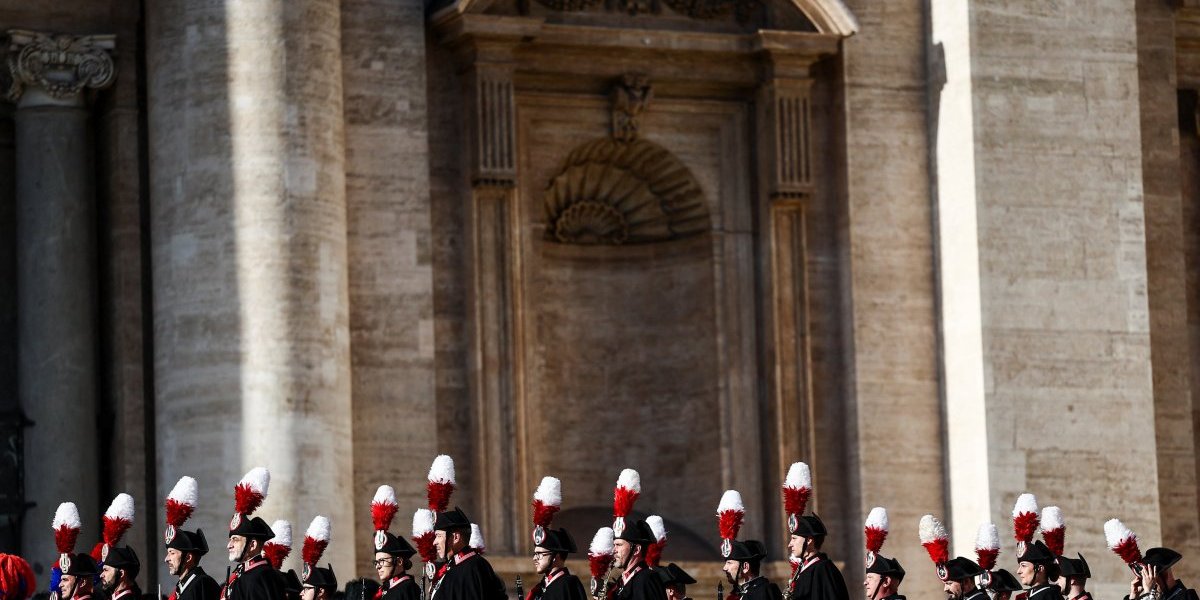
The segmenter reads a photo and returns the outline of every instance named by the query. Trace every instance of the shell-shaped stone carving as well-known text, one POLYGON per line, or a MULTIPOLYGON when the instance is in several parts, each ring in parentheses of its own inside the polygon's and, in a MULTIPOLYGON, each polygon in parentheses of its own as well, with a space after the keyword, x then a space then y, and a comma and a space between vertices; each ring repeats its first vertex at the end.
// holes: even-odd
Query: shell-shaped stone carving
POLYGON ((628 142, 602 138, 581 145, 569 154, 559 172, 548 184, 544 201, 548 223, 547 238, 564 243, 599 244, 646 243, 682 238, 702 233, 710 230, 710 220, 701 188, 688 168, 666 149, 652 142, 641 139, 628 142))

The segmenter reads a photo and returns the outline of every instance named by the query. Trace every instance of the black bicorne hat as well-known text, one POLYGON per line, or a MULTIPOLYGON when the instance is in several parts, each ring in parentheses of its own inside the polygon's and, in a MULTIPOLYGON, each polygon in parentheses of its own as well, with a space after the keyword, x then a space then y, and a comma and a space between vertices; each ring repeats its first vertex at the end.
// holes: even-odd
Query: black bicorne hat
POLYGON ((238 513, 231 519, 229 534, 230 536, 237 535, 252 539, 259 539, 265 542, 275 537, 275 534, 268 524, 260 517, 251 517, 238 513))
POLYGON ((810 538, 815 538, 827 536, 827 531, 822 521, 815 513, 811 515, 790 515, 788 525, 790 534, 810 538))
POLYGON ((891 577, 899 581, 904 580, 905 572, 898 560, 873 553, 868 553, 868 562, 865 572, 891 577))
POLYGON ((749 540, 741 541, 733 540, 729 546, 729 554, 723 557, 727 560, 744 561, 760 561, 766 557, 766 550, 765 546, 762 542, 755 540, 749 540))
POLYGON ((1076 577, 1091 578, 1090 569, 1082 554, 1078 554, 1079 559, 1072 559, 1065 556, 1058 557, 1058 562, 1060 574, 1067 577, 1076 577))
POLYGON ((616 535, 614 539, 624 540, 632 544, 648 545, 656 542, 657 540, 650 526, 643 520, 638 520, 626 525, 623 529, 620 534, 616 535))
POLYGON ((372 552, 381 552, 407 559, 412 557, 416 552, 409 542, 404 538, 396 536, 389 532, 380 530, 375 532, 373 548, 372 552))
POLYGON ((451 511, 445 511, 438 514, 435 521, 435 530, 448 531, 463 529, 470 530, 471 522, 468 516, 457 506, 451 511))
POLYGON ((111 547, 104 561, 105 566, 126 571, 130 578, 136 578, 140 570, 140 561, 132 548, 127 545, 124 547, 111 547))
POLYGON ((574 540, 567 530, 563 528, 557 529, 545 529, 541 541, 534 544, 538 547, 541 547, 548 551, 558 553, 576 553, 578 549, 574 540))
POLYGON ((1028 544, 1025 544, 1024 548, 1018 548, 1020 551, 1016 561, 1020 562, 1028 562, 1036 564, 1049 564, 1054 562, 1056 557, 1042 541, 1038 540, 1028 544))
POLYGON ((1171 549, 1163 547, 1156 547, 1148 550, 1144 553, 1142 562, 1147 565, 1154 566, 1160 571, 1170 568, 1182 558, 1181 554, 1171 549))
POLYGON ((331 565, 327 563, 327 568, 315 567, 310 567, 308 564, 304 565, 303 584, 323 589, 331 593, 337 590, 337 580, 331 565))
POLYGON ((949 560, 943 565, 938 565, 938 575, 944 581, 958 581, 972 578, 985 572, 978 564, 967 558, 959 556, 949 560))
POLYGON ((61 556, 59 560, 59 565, 63 575, 80 576, 95 576, 98 572, 98 568, 96 562, 89 553, 78 553, 76 554, 69 554, 61 556))
POLYGON ((296 571, 291 569, 282 574, 283 588, 286 593, 298 595, 302 590, 302 585, 296 571))
POLYGON ((688 585, 695 584, 696 580, 675 563, 671 563, 664 567, 660 567, 655 570, 664 585, 688 585))
POLYGON ((165 546, 169 549, 175 549, 181 552, 194 554, 198 556, 203 556, 210 550, 205 537, 200 528, 193 532, 180 529, 175 529, 173 538, 165 546))
POLYGON ((991 572, 991 582, 989 586, 990 589, 997 592, 1015 592, 1023 589, 1020 583, 1012 573, 1004 569, 997 569, 991 572))

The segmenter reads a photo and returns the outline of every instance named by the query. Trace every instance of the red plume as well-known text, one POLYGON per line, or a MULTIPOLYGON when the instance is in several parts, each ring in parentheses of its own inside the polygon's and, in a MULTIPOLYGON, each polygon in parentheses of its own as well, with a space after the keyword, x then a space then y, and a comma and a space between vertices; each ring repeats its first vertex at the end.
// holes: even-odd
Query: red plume
POLYGON ((263 551, 269 561, 274 569, 280 570, 284 561, 290 553, 291 549, 290 547, 268 542, 263 547, 263 551))
POLYGON ((64 526, 54 530, 55 543, 57 549, 60 554, 67 554, 72 553, 76 545, 80 530, 64 526))
POLYGON ((447 455, 440 455, 435 458, 428 474, 427 492, 429 509, 437 513, 443 512, 448 508, 451 495, 456 488, 455 469, 452 458, 447 455))
POLYGON ((533 520, 535 525, 545 528, 549 527, 552 521, 553 517, 561 507, 555 506, 547 505, 540 501, 535 499, 532 504, 533 506, 533 520))
POLYGON ((16 555, 0 553, 0 594, 7 600, 24 600, 36 593, 36 577, 30 565, 22 558, 16 555))
POLYGON ((656 542, 648 545, 645 559, 648 566, 652 568, 657 568, 659 565, 663 551, 665 547, 665 542, 656 542))
POLYGON ((944 564, 949 558, 949 536, 943 524, 937 519, 931 515, 924 515, 921 520, 919 526, 919 535, 921 543, 935 564, 944 564))
POLYGON ((624 517, 629 514, 636 500, 640 497, 641 487, 640 474, 635 470, 626 468, 620 474, 614 492, 614 517, 624 517))
POLYGON ((1036 499, 1033 494, 1025 493, 1019 496, 1012 512, 1014 532, 1014 538, 1019 542, 1029 543, 1032 539, 1039 526, 1039 517, 1036 499))
POLYGON ((735 490, 727 490, 720 500, 717 513, 720 538, 727 540, 732 540, 736 539, 744 518, 744 504, 739 492, 735 490))
POLYGON ((380 485, 376 492, 371 507, 372 518, 374 527, 376 531, 385 531, 389 529, 392 521, 398 510, 398 506, 393 487, 386 485, 380 485))
POLYGON ((176 501, 168 498, 165 505, 167 523, 177 528, 181 527, 190 517, 194 511, 194 507, 176 501))

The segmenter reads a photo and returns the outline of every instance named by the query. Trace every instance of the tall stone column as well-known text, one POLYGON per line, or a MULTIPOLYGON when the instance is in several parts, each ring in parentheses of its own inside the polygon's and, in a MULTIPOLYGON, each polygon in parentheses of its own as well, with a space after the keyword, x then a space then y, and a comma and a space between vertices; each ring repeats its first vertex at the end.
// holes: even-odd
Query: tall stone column
POLYGON ((354 573, 353 513, 353 483, 340 5, 337 0, 267 0, 258 2, 169 0, 147 4, 150 179, 155 341, 156 424, 160 498, 184 474, 198 478, 202 501, 194 521, 220 538, 233 511, 232 488, 244 471, 259 464, 272 471, 271 492, 259 513, 265 520, 288 519, 299 536, 315 514, 329 516, 336 533, 326 556, 339 573, 354 573))
POLYGON ((96 264, 94 205, 86 91, 109 86, 116 75, 109 51, 114 47, 115 37, 58 35, 16 30, 9 32, 13 83, 8 96, 17 103, 15 118, 17 229, 18 388, 21 407, 34 423, 25 434, 26 500, 35 504, 26 514, 22 536, 22 553, 44 574, 58 553, 45 529, 60 501, 75 501, 85 519, 84 539, 93 539, 98 533, 93 527, 99 517, 98 494, 96 264))

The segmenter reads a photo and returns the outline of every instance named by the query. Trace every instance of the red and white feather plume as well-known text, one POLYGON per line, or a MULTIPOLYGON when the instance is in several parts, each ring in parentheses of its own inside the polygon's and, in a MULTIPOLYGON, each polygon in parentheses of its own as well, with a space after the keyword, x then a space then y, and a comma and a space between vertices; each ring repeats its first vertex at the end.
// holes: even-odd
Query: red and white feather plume
POLYGON ((1138 540, 1136 535, 1118 519, 1113 518, 1104 524, 1105 537, 1109 548, 1127 564, 1131 565, 1142 561, 1142 554, 1138 546, 1138 540))
POLYGON ((561 482, 558 478, 547 476, 542 479, 534 493, 532 502, 533 512, 533 521, 536 527, 548 530, 554 516, 561 508, 562 500, 561 482))
POLYGON ((614 531, 618 536, 625 526, 624 518, 632 511, 632 507, 639 497, 642 489, 640 475, 636 470, 627 468, 621 471, 614 489, 613 509, 614 513, 614 531))
POLYGON ((249 515, 259 508, 267 496, 270 482, 270 474, 268 470, 262 467, 256 467, 248 471, 234 487, 235 499, 235 512, 242 515, 249 515))
POLYGON ((331 533, 331 524, 328 518, 318 515, 311 522, 306 531, 302 549, 302 559, 304 564, 310 567, 315 567, 329 544, 331 533))
POLYGON ((987 522, 980 525, 977 534, 975 550, 979 566, 985 570, 990 571, 995 567, 1000 550, 1000 542, 998 530, 994 523, 987 522))
POLYGON ((589 547, 588 558, 591 574, 594 579, 602 579, 612 567, 614 559, 614 529, 607 527, 602 527, 595 534, 589 547))
POLYGON ((439 455, 434 460, 428 473, 427 493, 429 509, 436 513, 444 512, 448 508, 450 498, 456 487, 455 469, 453 459, 447 455, 439 455))
POLYGON ((866 550, 869 555, 877 555, 880 551, 889 533, 889 522, 888 515, 885 508, 881 507, 874 507, 870 512, 865 522, 864 529, 864 537, 866 550))
POLYGON ((1039 526, 1039 513, 1036 497, 1029 493, 1023 493, 1017 499, 1012 512, 1013 521, 1014 537, 1019 544, 1019 548, 1023 548, 1023 544, 1030 543, 1039 526))
POLYGON ((812 492, 812 480, 809 466, 803 462, 796 462, 790 466, 782 488, 782 492, 786 514, 798 516, 803 515, 812 492))
POLYGON ((61 555, 73 554, 78 538, 82 524, 77 506, 72 502, 64 502, 58 506, 52 521, 52 527, 54 534, 56 548, 61 555))
POLYGON ((651 515, 646 518, 646 523, 650 528, 655 538, 655 542, 648 546, 645 559, 648 566, 655 568, 659 567, 660 560, 667 541, 667 532, 663 518, 658 515, 651 515))
POLYGON ((178 481, 168 495, 165 501, 165 511, 167 526, 166 538, 168 543, 173 539, 175 531, 184 525, 193 513, 198 501, 198 488, 196 480, 189 476, 183 476, 178 481))
POLYGON ((274 569, 280 570, 283 562, 291 552, 293 540, 291 523, 285 520, 275 520, 271 526, 271 529, 275 534, 273 538, 264 544, 263 551, 274 569))
POLYGON ((740 493, 735 490, 726 490, 721 497, 717 510, 719 535, 722 539, 721 548, 722 556, 728 556, 733 542, 737 537, 744 520, 745 508, 740 493))
POLYGON ((1040 528, 1043 539, 1047 547, 1054 556, 1061 556, 1064 550, 1065 542, 1065 522, 1061 510, 1056 506, 1044 507, 1041 513, 1040 528))
POLYGON ((435 559, 434 535, 435 517, 432 510, 423 508, 415 511, 412 523, 412 540, 424 562, 430 565, 435 559))
POLYGON ((102 536, 103 542, 93 549, 93 558, 99 561, 105 560, 110 549, 116 545, 133 524, 135 510, 133 497, 126 493, 120 493, 114 499, 102 517, 102 536))
POLYGON ((486 544, 480 526, 475 523, 471 523, 471 534, 468 542, 468 546, 480 553, 484 552, 486 548, 486 544))
POLYGON ((926 515, 921 518, 919 525, 919 536, 922 545, 926 550, 932 562, 939 567, 949 561, 949 535, 943 523, 932 515, 926 515))
POLYGON ((398 506, 394 489, 388 485, 381 485, 377 489, 372 501, 371 510, 373 524, 375 531, 386 531, 388 530, 398 510, 398 506))

